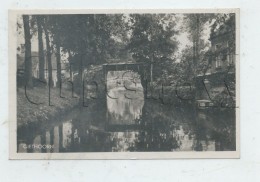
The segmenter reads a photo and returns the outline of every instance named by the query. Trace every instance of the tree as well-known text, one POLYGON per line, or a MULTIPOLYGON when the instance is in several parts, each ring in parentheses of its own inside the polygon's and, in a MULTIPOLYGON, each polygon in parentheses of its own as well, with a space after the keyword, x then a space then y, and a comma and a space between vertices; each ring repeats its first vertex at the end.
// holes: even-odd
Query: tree
POLYGON ((175 50, 177 49, 177 41, 175 41, 174 36, 178 33, 175 29, 175 24, 173 15, 167 14, 169 15, 163 14, 130 14, 129 24, 131 24, 132 30, 131 28, 132 34, 129 43, 127 47, 133 55, 134 59, 139 62, 148 62, 151 66, 151 70, 150 74, 151 82, 153 82, 153 66, 154 64, 164 60, 171 59, 175 50))
POLYGON ((58 86, 61 82, 61 53, 68 54, 69 66, 68 66, 70 74, 71 81, 73 81, 73 71, 79 71, 78 68, 78 60, 75 56, 79 54, 79 44, 81 35, 79 34, 78 17, 77 15, 49 15, 48 28, 51 33, 52 40, 52 44, 55 49, 57 66, 57 72, 58 86))
POLYGON ((60 85, 62 81, 61 74, 61 50, 62 38, 67 35, 65 35, 63 34, 63 30, 67 28, 64 25, 64 20, 67 20, 63 18, 66 16, 56 15, 49 15, 48 18, 48 25, 47 27, 49 31, 49 35, 52 39, 51 43, 53 48, 55 49, 55 53, 57 69, 57 85, 60 85))
POLYGON ((101 64, 107 62, 108 59, 118 57, 119 55, 118 48, 119 50, 123 43, 124 44, 126 33, 127 32, 123 21, 123 15, 121 14, 110 15, 100 14, 89 15, 88 23, 89 27, 88 28, 88 45, 90 58, 92 58, 90 61, 91 64, 101 64))
POLYGON ((25 42, 25 72, 24 76, 25 84, 27 87, 31 88, 33 87, 32 76, 32 66, 31 49, 31 37, 30 28, 29 15, 23 15, 24 32, 25 42))
POLYGON ((44 71, 45 63, 44 54, 43 41, 43 37, 42 39, 43 33, 42 25, 43 23, 43 17, 41 15, 37 15, 36 17, 38 32, 38 48, 39 52, 38 50, 39 58, 39 79, 43 81, 45 80, 45 69, 44 71))
POLYGON ((193 45, 192 44, 193 50, 193 73, 195 74, 197 70, 197 68, 199 61, 202 57, 201 51, 205 48, 205 43, 202 39, 203 34, 204 26, 206 22, 210 22, 217 16, 214 14, 186 14, 184 18, 184 30, 189 32, 189 38, 193 45))
POLYGON ((53 84, 52 69, 52 65, 51 54, 51 50, 50 41, 49 32, 47 28, 48 22, 48 17, 44 17, 44 24, 43 28, 45 33, 46 43, 47 60, 48 66, 48 78, 49 86, 52 87, 53 87, 54 83, 53 84))
POLYGON ((56 55, 55 53, 56 57, 57 69, 57 85, 60 85, 62 83, 61 72, 61 34, 62 28, 59 23, 60 19, 62 22, 61 18, 63 17, 59 16, 52 16, 54 20, 53 25, 53 43, 55 44, 56 48, 56 55))
MULTIPOLYGON (((43 28, 46 36, 46 44, 49 73, 49 80, 52 81, 51 68, 51 50, 53 49, 56 53, 58 85, 61 81, 61 53, 68 54, 71 69, 79 74, 75 79, 75 90, 79 95, 83 95, 82 90, 84 75, 90 65, 106 63, 109 58, 117 57, 118 52, 117 48, 123 45, 118 46, 122 41, 122 37, 127 34, 123 31, 123 24, 122 15, 90 14, 79 15, 44 15, 44 24, 43 28)), ((71 75, 71 81, 72 79, 72 73, 71 75)))
POLYGON ((191 82, 193 77, 194 77, 193 72, 193 60, 194 56, 193 47, 188 46, 183 50, 182 51, 181 56, 182 54, 181 60, 179 64, 178 74, 179 80, 179 82, 183 83, 187 82, 191 82))
POLYGON ((193 73, 195 77, 199 73, 205 74, 213 58, 221 54, 226 55, 231 53, 234 54, 235 46, 235 18, 234 14, 190 14, 192 15, 187 15, 185 24, 187 29, 189 30, 190 34, 189 38, 193 43, 193 62, 191 63, 193 66, 193 73), (227 37, 229 42, 229 46, 220 48, 217 52, 211 50, 209 45, 202 39, 203 35, 204 26, 207 22, 210 29, 210 35, 209 40, 211 40, 221 32, 222 34, 229 33, 231 35, 227 37))
POLYGON ((60 52, 61 52, 60 42, 58 41, 56 45, 56 55, 57 69, 57 85, 60 85, 62 83, 61 72, 61 56, 60 52))
POLYGON ((235 32, 236 25, 235 18, 235 14, 222 14, 215 18, 215 20, 211 27, 210 39, 212 39, 218 36, 225 34, 229 34, 229 36, 227 37, 229 44, 227 47, 223 47, 222 49, 219 49, 219 53, 221 53, 225 54, 230 53, 234 54, 235 52, 236 44, 235 39, 236 41, 236 30, 235 32))

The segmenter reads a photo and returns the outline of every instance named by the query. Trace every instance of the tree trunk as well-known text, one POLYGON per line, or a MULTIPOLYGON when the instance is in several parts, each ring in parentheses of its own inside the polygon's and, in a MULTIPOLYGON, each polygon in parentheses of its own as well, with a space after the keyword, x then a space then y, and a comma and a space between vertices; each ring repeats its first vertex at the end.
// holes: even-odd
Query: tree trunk
MULTIPOLYGON (((153 70, 154 58, 154 54, 152 51, 151 60, 150 75, 150 83, 153 83, 153 70)), ((152 50, 153 52, 153 49, 152 50)))
MULTIPOLYGON (((83 78, 84 66, 84 60, 86 57, 86 39, 84 38, 79 40, 79 53, 80 53, 79 57, 80 61, 78 65, 79 79, 79 84, 80 88, 79 95, 80 96, 79 100, 83 107, 85 106, 84 99, 84 82, 83 78)), ((85 19, 82 17, 80 17, 79 20, 79 25, 81 32, 87 31, 86 30, 86 26, 84 26, 85 22, 85 19)), ((85 35, 81 35, 82 37, 85 35)))
POLYGON ((152 84, 153 80, 153 61, 151 62, 150 75, 150 81, 152 84))
POLYGON ((200 56, 199 57, 200 52, 199 54, 200 48, 199 50, 200 38, 200 18, 199 16, 201 15, 195 15, 194 22, 195 20, 195 34, 193 36, 193 51, 194 67, 194 73, 196 73, 198 64, 199 62, 199 58, 200 56))
POLYGON ((29 19, 29 15, 23 15, 24 30, 25 42, 25 65, 24 78, 24 82, 27 87, 31 88, 33 87, 32 76, 32 66, 31 49, 31 37, 30 30, 29 19))
POLYGON ((61 59, 60 50, 60 46, 59 39, 56 44, 56 49, 57 47, 56 54, 57 68, 57 85, 59 86, 61 83, 62 82, 61 77, 61 59))
POLYGON ((81 53, 79 57, 80 60, 79 61, 78 67, 79 79, 79 85, 80 87, 79 92, 80 100, 79 100, 83 107, 84 105, 84 87, 83 72, 84 70, 83 65, 84 57, 85 57, 84 53, 83 49, 84 51, 83 44, 85 43, 81 44, 81 49, 80 53, 81 53))
POLYGON ((196 38, 196 63, 195 68, 197 68, 197 65, 199 61, 199 48, 200 34, 200 21, 199 16, 201 15, 196 15, 196 35, 197 33, 196 38))
MULTIPOLYGON (((93 63, 96 64, 100 64, 97 59, 97 44, 95 44, 93 48, 93 63)), ((96 32, 97 31, 96 24, 96 16, 94 13, 93 18, 93 25, 94 23, 93 27, 94 31, 92 32, 96 32)), ((94 34, 93 35, 93 40, 96 41, 97 36, 94 34)))
POLYGON ((70 70, 70 81, 74 82, 73 81, 73 76, 72 63, 72 57, 70 49, 68 52, 69 56, 68 60, 69 58, 70 70))
POLYGON ((52 87, 53 87, 54 83, 53 85, 52 70, 52 66, 51 53, 51 49, 50 45, 49 34, 46 27, 44 27, 44 29, 46 40, 47 57, 48 67, 48 78, 49 86, 52 87))
POLYGON ((193 65, 195 69, 196 66, 196 41, 194 36, 192 43, 193 41, 193 65))
POLYGON ((38 16, 35 18, 37 19, 38 35, 38 45, 39 53, 38 51, 39 57, 39 78, 41 81, 45 81, 45 69, 44 71, 45 63, 44 54, 43 45, 42 32, 43 34, 42 25, 42 17, 38 16))

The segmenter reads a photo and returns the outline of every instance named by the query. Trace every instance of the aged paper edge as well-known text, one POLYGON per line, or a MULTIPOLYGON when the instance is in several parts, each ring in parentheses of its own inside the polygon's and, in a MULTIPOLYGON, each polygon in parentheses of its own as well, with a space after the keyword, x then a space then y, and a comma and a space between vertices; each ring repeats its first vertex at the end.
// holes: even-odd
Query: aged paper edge
POLYGON ((9 102, 9 159, 86 159, 204 159, 226 159, 231 158, 236 159, 240 158, 240 8, 231 9, 227 8, 225 9, 15 9, 9 10, 8 25, 8 43, 9 53, 8 62, 9 66, 8 75, 8 88, 9 94, 8 98, 9 102), (97 14, 99 13, 111 14, 118 13, 235 13, 236 15, 236 92, 236 151, 223 151, 207 152, 209 151, 197 152, 193 151, 189 152, 180 152, 182 151, 174 152, 120 152, 112 153, 114 152, 76 153, 17 153, 17 132, 17 126, 16 122, 17 110, 16 85, 16 27, 17 15, 22 14, 97 14))

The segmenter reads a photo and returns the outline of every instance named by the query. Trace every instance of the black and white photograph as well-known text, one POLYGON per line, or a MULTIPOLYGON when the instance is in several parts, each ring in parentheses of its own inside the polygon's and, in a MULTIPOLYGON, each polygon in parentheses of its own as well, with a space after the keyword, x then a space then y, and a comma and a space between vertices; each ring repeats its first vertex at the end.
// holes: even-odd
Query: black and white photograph
POLYGON ((12 31, 9 35, 9 43, 13 50, 9 52, 11 84, 9 81, 11 107, 10 142, 11 158, 22 159, 122 159, 135 158, 139 159, 182 158, 239 158, 239 9, 219 10, 169 10, 107 11, 103 10, 91 11, 16 11, 9 12, 10 26, 12 31))

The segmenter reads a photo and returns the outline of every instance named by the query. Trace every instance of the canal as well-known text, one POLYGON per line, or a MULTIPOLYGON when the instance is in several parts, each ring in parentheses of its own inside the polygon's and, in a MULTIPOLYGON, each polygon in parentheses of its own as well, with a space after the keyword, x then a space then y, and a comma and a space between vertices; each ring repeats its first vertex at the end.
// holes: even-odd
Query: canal
POLYGON ((133 72, 109 71, 107 77, 107 91, 106 98, 98 98, 87 107, 81 108, 76 108, 66 115, 57 117, 55 120, 45 123, 26 126, 18 130, 17 147, 18 152, 26 152, 30 153, 43 152, 41 153, 50 152, 56 153, 61 152, 101 152, 156 151, 232 151, 236 149, 235 132, 235 109, 210 109, 198 110, 195 104, 183 101, 177 105, 171 104, 165 104, 158 99, 150 98, 144 98, 143 90, 140 79, 137 73, 133 72))

